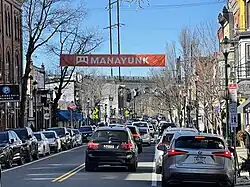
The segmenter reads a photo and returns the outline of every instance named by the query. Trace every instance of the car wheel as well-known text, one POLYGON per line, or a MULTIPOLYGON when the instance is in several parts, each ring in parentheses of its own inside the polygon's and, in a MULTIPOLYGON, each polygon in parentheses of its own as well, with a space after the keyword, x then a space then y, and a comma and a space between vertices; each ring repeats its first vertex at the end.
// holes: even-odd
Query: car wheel
POLYGON ((24 164, 25 162, 25 160, 23 156, 21 154, 21 156, 17 163, 19 166, 24 164))
POLYGON ((50 155, 51 154, 50 147, 48 149, 47 155, 50 155))
POLYGON ((9 157, 6 163, 5 164, 6 168, 9 168, 7 169, 12 168, 13 164, 13 160, 12 156, 9 156, 9 157))
POLYGON ((90 172, 95 170, 96 166, 97 165, 93 163, 89 163, 87 156, 86 155, 85 164, 85 171, 90 172))
POLYGON ((37 160, 39 159, 39 152, 36 152, 34 155, 34 159, 37 160))
POLYGON ((30 152, 29 152, 26 158, 27 163, 28 162, 32 162, 33 160, 33 158, 30 152))
POLYGON ((128 171, 131 172, 136 172, 137 168, 137 161, 134 161, 136 162, 130 165, 128 165, 128 171))
POLYGON ((161 187, 169 187, 169 186, 165 180, 163 175, 162 174, 161 187))
POLYGON ((156 173, 157 174, 161 174, 162 172, 162 168, 160 166, 156 166, 155 174, 156 173))

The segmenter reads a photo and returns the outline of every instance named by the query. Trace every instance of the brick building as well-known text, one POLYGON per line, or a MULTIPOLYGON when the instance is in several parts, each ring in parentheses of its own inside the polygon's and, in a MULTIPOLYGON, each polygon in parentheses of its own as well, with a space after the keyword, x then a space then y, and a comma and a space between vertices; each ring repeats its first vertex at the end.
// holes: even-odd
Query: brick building
MULTIPOLYGON (((20 84, 21 80, 22 72, 22 29, 21 24, 22 26, 21 7, 22 5, 20 0, 1 0, 0 3, 0 84, 20 84)), ((18 122, 18 109, 19 103, 0 103, 0 130, 8 127, 8 128, 17 126, 18 122)))

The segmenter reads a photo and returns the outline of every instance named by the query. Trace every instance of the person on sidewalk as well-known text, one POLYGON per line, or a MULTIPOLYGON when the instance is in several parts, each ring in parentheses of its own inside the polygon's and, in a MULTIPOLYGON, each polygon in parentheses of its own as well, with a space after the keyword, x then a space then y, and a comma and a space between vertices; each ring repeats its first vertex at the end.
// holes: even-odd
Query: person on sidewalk
POLYGON ((245 147, 247 150, 247 157, 249 160, 250 156, 250 127, 249 123, 246 127, 244 134, 244 139, 245 147))

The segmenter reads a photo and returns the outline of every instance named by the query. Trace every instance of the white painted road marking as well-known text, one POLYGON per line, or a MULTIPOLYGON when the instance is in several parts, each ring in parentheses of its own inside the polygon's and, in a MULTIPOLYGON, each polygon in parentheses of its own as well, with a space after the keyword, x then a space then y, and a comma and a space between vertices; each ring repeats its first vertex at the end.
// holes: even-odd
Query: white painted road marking
MULTIPOLYGON (((155 167, 155 161, 151 164, 153 164, 152 168, 153 168, 152 172, 152 176, 151 180, 152 178, 152 182, 151 186, 153 187, 157 187, 157 182, 158 178, 157 180, 157 174, 155 172, 156 168, 155 167)), ((154 160, 155 160, 155 159, 154 158, 154 160)))
POLYGON ((18 166, 8 169, 2 171, 2 173, 8 172, 16 169, 21 168, 26 166, 31 165, 38 162, 54 157, 65 153, 71 152, 71 151, 79 149, 86 146, 86 144, 81 145, 83 146, 76 147, 69 150, 54 154, 40 159, 32 162, 27 163, 23 165, 18 166))

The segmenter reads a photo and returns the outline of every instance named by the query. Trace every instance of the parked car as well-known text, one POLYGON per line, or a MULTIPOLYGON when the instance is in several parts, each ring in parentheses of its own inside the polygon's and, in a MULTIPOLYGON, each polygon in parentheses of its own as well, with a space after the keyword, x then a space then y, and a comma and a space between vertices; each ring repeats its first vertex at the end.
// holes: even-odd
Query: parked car
POLYGON ((50 150, 56 152, 60 152, 62 148, 61 144, 61 140, 55 131, 44 131, 42 132, 44 135, 48 140, 50 148, 50 150))
POLYGON ((225 141, 222 137, 215 135, 211 134, 193 133, 180 133, 175 133, 169 149, 164 151, 168 152, 163 156, 163 160, 162 181, 162 186, 165 187, 170 186, 174 184, 191 183, 208 183, 212 186, 218 185, 228 187, 233 187, 235 183, 235 176, 234 159, 230 153, 234 151, 233 148, 228 147, 225 141))
POLYGON ((139 128, 149 128, 149 124, 147 122, 141 121, 137 121, 132 123, 133 126, 137 126, 139 128))
POLYGON ((138 163, 138 149, 133 139, 131 132, 128 128, 118 127, 99 127, 94 133, 89 143, 88 142, 88 147, 86 151, 85 164, 85 171, 92 171, 100 165, 123 166, 127 166, 129 171, 134 172, 136 171, 138 163))
POLYGON ((90 140, 91 136, 92 136, 93 130, 91 126, 81 126, 79 129, 80 132, 82 136, 82 140, 85 142, 90 140))
POLYGON ((149 128, 139 128, 139 130, 143 145, 144 144, 146 144, 150 146, 151 144, 151 138, 152 138, 149 131, 149 128))
POLYGON ((20 128, 12 129, 18 136, 22 142, 23 144, 25 155, 25 159, 27 162, 31 162, 34 158, 35 160, 39 159, 38 142, 36 138, 33 133, 32 129, 28 127, 23 127, 25 128, 20 128))
POLYGON ((70 139, 70 143, 71 141, 70 146, 70 148, 72 148, 76 146, 76 142, 74 134, 73 129, 69 128, 67 128, 68 133, 69 131, 70 139))
POLYGON ((10 131, 0 132, 0 163, 5 165, 6 168, 11 168, 14 162, 15 162, 19 165, 22 165, 24 162, 24 158, 22 142, 18 137, 14 131, 8 130, 10 131))
POLYGON ((65 127, 54 127, 46 129, 46 131, 55 131, 59 137, 61 141, 62 149, 67 150, 71 147, 71 141, 70 134, 65 127))
POLYGON ((79 146, 83 144, 82 137, 80 131, 77 129, 73 129, 74 134, 77 147, 78 146, 79 146))
POLYGON ((165 121, 161 121, 158 126, 158 136, 161 136, 163 133, 165 129, 169 128, 173 128, 177 127, 175 123, 173 123, 165 121))
POLYGON ((127 126, 130 130, 134 139, 134 140, 138 147, 138 153, 140 154, 142 151, 142 141, 138 127, 130 125, 127 125, 127 126))
POLYGON ((50 147, 48 139, 46 138, 42 132, 35 132, 34 135, 37 139, 38 141, 38 146, 39 154, 43 156, 48 155, 50 155, 50 147))
MULTIPOLYGON (((170 128, 166 128, 163 132, 164 135, 166 132, 197 132, 199 131, 195 128, 181 128, 173 127, 175 128, 168 127, 170 128)), ((162 137, 163 136, 158 136, 157 142, 159 142, 162 137)))

